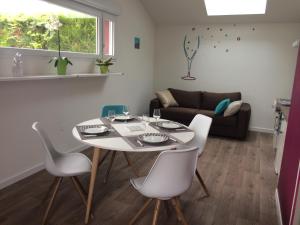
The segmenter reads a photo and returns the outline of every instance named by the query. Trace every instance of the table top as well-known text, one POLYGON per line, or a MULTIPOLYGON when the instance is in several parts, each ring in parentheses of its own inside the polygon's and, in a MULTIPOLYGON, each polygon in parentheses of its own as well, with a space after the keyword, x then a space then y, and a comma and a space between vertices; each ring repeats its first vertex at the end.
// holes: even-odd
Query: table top
POLYGON ((146 133, 166 133, 160 129, 150 125, 146 126, 142 121, 138 120, 131 122, 115 122, 111 123, 105 118, 99 118, 86 121, 85 121, 75 126, 72 131, 74 137, 79 141, 87 145, 107 150, 121 151, 134 152, 143 152, 158 151, 162 151, 179 147, 181 145, 186 144, 191 141, 194 137, 194 132, 190 130, 180 131, 182 132, 173 131, 169 131, 168 135, 177 142, 166 145, 156 145, 144 147, 137 147, 131 144, 128 139, 141 134, 146 133), (100 136, 95 138, 89 139, 83 139, 78 131, 77 126, 83 126, 86 125, 110 125, 113 130, 117 132, 117 135, 107 136, 100 136), (130 126, 141 126, 145 129, 142 131, 130 131, 130 126))

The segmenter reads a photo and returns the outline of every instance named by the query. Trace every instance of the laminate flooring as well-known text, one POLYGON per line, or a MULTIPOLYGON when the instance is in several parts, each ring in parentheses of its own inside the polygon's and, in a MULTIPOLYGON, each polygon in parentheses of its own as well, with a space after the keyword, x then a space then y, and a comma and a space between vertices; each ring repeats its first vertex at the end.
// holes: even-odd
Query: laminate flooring
MULTIPOLYGON (((277 225, 277 221, 274 195, 277 183, 277 177, 274 172, 273 162, 276 154, 272 148, 272 135, 262 133, 250 132, 246 141, 240 141, 213 137, 209 137, 205 150, 198 162, 198 168, 210 192, 210 197, 204 197, 204 193, 196 177, 191 187, 180 199, 185 217, 190 225, 277 225)), ((109 159, 100 167, 95 188, 93 212, 95 217, 90 221, 90 225, 126 225, 144 203, 147 200, 130 186, 129 179, 133 175, 122 154, 117 154, 108 182, 104 185, 103 181, 109 159)), ((0 225, 40 225, 46 204, 41 202, 54 178, 45 171, 41 171, 27 178, 0 191, 0 225)), ((54 203, 48 222, 49 225, 84 225, 85 208, 78 194, 69 179, 65 179, 62 184, 54 203)), ((153 153, 130 153, 130 157, 140 174, 146 175, 157 155, 153 153)), ((168 217, 165 208, 161 206, 159 218, 159 225, 175 225, 180 224, 176 219, 175 211, 168 217)), ((150 205, 144 216, 135 224, 140 225, 151 224, 154 205, 150 205)), ((79 177, 86 189, 88 185, 89 177, 87 175, 79 177)), ((92 152, 88 149, 85 153, 90 157, 92 152)))

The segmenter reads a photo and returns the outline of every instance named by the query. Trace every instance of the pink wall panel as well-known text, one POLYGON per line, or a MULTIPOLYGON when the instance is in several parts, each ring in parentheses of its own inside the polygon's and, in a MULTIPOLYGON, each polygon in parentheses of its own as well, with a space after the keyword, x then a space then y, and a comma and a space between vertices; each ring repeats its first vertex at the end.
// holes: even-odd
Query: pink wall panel
POLYGON ((103 30, 104 34, 103 36, 104 40, 104 47, 103 52, 104 50, 104 55, 108 55, 109 53, 109 47, 110 43, 109 40, 110 42, 109 37, 110 31, 109 27, 110 23, 109 20, 104 20, 103 30))
POLYGON ((290 113, 289 115, 287 131, 283 157, 282 162, 281 169, 278 186, 279 198, 281 206, 283 225, 290 225, 290 218, 292 214, 292 208, 295 189, 297 182, 297 177, 298 167, 300 156, 300 48, 298 54, 297 64, 292 95, 292 99, 290 113))

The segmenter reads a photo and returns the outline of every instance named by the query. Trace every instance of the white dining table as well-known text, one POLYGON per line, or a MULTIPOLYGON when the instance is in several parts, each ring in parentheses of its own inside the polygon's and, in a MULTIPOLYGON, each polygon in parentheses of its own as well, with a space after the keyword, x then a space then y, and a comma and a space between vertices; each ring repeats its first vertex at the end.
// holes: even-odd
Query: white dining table
POLYGON ((98 119, 93 119, 77 124, 72 131, 73 135, 78 141, 94 148, 93 154, 92 165, 86 210, 85 221, 86 225, 88 223, 91 212, 91 208, 93 199, 94 187, 98 169, 98 166, 102 150, 129 152, 158 152, 171 149, 175 150, 179 146, 188 144, 193 139, 195 135, 193 131, 188 129, 185 129, 181 131, 176 131, 168 130, 167 135, 174 141, 170 144, 164 145, 142 146, 140 142, 136 143, 129 141, 133 138, 145 133, 166 133, 166 130, 160 128, 149 124, 153 118, 148 118, 148 123, 139 119, 137 119, 131 122, 111 122, 106 118, 96 118, 98 119), (92 126, 96 125, 105 125, 110 128, 111 135, 103 136, 97 136, 89 138, 85 138, 79 131, 79 127, 92 126), (135 128, 140 127, 140 130, 135 128))

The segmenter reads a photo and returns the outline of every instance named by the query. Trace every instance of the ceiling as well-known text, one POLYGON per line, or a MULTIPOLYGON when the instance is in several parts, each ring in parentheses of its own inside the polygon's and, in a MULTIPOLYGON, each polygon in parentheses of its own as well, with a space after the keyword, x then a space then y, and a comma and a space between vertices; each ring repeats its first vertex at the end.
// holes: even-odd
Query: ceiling
POLYGON ((268 0, 267 7, 266 15, 226 16, 207 16, 205 7, 204 0, 141 0, 147 10, 157 24, 179 25, 204 24, 229 23, 262 23, 285 22, 300 22, 300 0, 268 0))

